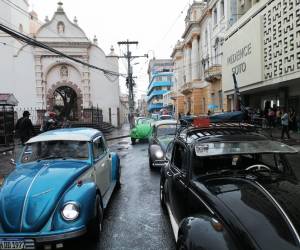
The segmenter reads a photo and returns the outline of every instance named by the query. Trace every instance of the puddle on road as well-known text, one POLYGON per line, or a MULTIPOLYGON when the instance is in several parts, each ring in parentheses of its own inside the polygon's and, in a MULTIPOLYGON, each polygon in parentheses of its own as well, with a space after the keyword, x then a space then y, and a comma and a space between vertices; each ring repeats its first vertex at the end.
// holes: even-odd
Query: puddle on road
POLYGON ((123 141, 118 142, 118 144, 122 144, 120 145, 125 144, 129 144, 131 142, 127 141, 123 140, 123 141))
POLYGON ((124 146, 122 147, 118 147, 117 150, 120 151, 125 150, 129 148, 129 146, 124 146))

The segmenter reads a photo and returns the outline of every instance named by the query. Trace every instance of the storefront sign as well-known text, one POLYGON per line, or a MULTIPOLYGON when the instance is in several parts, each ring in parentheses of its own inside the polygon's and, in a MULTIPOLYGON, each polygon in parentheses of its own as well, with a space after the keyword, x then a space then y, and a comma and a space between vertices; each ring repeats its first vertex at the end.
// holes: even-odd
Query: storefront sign
POLYGON ((262 39, 261 16, 257 16, 254 18, 241 28, 224 42, 223 49, 222 75, 223 77, 222 82, 224 91, 229 91, 234 89, 234 85, 233 81, 232 74, 235 73, 238 81, 238 86, 241 87, 256 83, 262 81, 263 70, 262 39))

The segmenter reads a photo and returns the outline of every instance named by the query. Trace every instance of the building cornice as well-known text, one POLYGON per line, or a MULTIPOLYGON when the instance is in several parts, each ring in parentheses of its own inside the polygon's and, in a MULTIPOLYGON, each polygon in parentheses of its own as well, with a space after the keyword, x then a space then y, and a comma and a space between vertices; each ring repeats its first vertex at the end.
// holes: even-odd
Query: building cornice
POLYGON ((197 21, 191 21, 187 26, 182 36, 183 39, 186 39, 190 32, 193 28, 197 28, 200 29, 200 23, 197 21))

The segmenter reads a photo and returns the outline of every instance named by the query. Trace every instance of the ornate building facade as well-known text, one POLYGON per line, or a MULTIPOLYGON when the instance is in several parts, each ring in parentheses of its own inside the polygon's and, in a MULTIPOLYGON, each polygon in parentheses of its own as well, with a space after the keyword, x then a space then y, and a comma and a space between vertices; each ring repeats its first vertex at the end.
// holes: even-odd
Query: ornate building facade
MULTIPOLYGON (((0 92, 5 92, 14 93, 17 98, 22 109, 33 108, 37 111, 39 117, 47 110, 54 111, 72 120, 84 121, 89 112, 93 107, 97 107, 102 110, 104 121, 110 122, 117 127, 120 123, 120 99, 119 80, 118 76, 107 75, 102 72, 72 61, 67 58, 56 55, 49 51, 43 49, 22 44, 1 32, 0 37, 1 42, 11 45, 11 47, 0 46, 0 54, 3 55, 0 62, 0 73, 2 77, 0 88, 0 92)), ((78 21, 75 16, 74 21, 70 21, 65 12, 61 1, 58 5, 58 7, 51 20, 46 18, 44 24, 40 24, 37 20, 37 15, 32 11, 27 18, 15 12, 15 10, 7 6, 2 2, 3 8, 0 12, 8 13, 6 17, 16 27, 20 27, 19 31, 27 35, 30 35, 39 41, 74 58, 110 71, 119 72, 118 60, 112 47, 110 54, 106 55, 102 49, 98 46, 98 42, 96 36, 92 42, 89 40, 84 32, 79 26, 78 21)), ((26 1, 15 0, 15 4, 24 9, 28 9, 28 5, 26 1)))
POLYGON ((232 72, 236 73, 241 94, 244 99, 247 106, 258 109, 264 109, 274 105, 287 108, 300 109, 300 89, 299 85, 300 73, 300 0, 263 0, 255 5, 228 30, 225 36, 223 62, 223 75, 225 80, 223 87, 225 95, 228 105, 228 109, 234 109, 234 101, 233 88, 230 84, 232 72))
POLYGON ((176 93, 174 98, 177 109, 177 113, 190 113, 196 115, 206 114, 209 110, 217 112, 223 109, 222 87, 221 80, 221 47, 223 39, 223 34, 229 24, 227 11, 230 6, 227 1, 219 0, 204 2, 194 1, 189 9, 185 20, 186 24, 185 30, 182 36, 182 40, 177 43, 171 56, 174 62, 175 82, 175 86, 172 91, 176 93))

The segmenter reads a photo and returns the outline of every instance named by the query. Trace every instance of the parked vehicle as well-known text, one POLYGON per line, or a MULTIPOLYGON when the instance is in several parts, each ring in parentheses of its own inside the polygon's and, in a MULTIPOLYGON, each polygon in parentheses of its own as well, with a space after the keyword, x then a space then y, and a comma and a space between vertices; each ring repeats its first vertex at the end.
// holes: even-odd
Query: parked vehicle
POLYGON ((136 124, 134 128, 132 129, 130 133, 131 141, 133 145, 135 144, 137 139, 141 140, 145 139, 149 139, 148 138, 151 132, 151 123, 154 120, 145 118, 146 119, 139 119, 136 124))
POLYGON ((168 120, 173 119, 173 116, 171 115, 160 115, 159 118, 159 120, 168 120))
POLYGON ((288 154, 298 153, 295 149, 280 142, 273 141, 266 137, 257 133, 248 126, 228 124, 212 124, 207 127, 198 128, 190 127, 183 129, 169 145, 166 154, 168 162, 161 170, 160 197, 162 208, 168 212, 177 244, 177 249, 298 249, 300 245, 300 215, 298 194, 300 193, 300 184, 289 165, 288 154))
POLYGON ((87 233, 93 239, 98 240, 102 225, 103 211, 107 206, 114 189, 120 187, 120 161, 118 156, 109 150, 102 133, 98 130, 87 128, 69 128, 48 131, 30 139, 26 144, 22 153, 16 163, 16 168, 4 181, 1 187, 0 200, 0 218, 1 222, 0 233, 0 249, 34 249, 40 245, 49 246, 53 244, 63 244, 65 240, 76 238, 87 233))
POLYGON ((135 125, 137 125, 138 121, 141 119, 146 119, 146 117, 136 117, 135 120, 135 125))
POLYGON ((152 131, 149 140, 148 154, 149 158, 149 166, 151 170, 155 167, 160 167, 164 165, 165 161, 165 155, 166 149, 169 143, 174 139, 176 132, 176 130, 179 125, 176 120, 160 120, 162 121, 157 121, 153 123, 152 127, 152 131))
POLYGON ((151 114, 151 117, 150 118, 155 121, 159 120, 159 116, 161 115, 157 114, 151 114))

